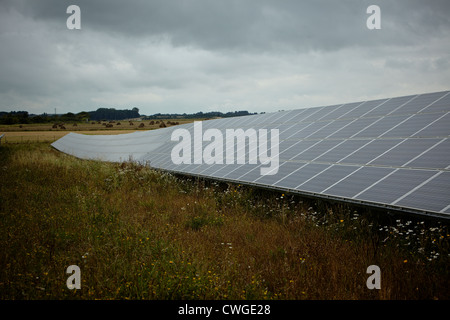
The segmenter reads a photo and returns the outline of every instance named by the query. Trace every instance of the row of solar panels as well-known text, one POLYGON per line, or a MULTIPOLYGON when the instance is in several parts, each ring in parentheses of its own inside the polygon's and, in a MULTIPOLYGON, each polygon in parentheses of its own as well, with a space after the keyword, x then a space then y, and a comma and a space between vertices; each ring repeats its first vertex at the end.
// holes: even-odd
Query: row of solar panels
MULTIPOLYGON (((182 128, 194 133, 194 123, 173 127, 124 135, 108 136, 89 136, 70 134, 55 142, 53 147, 81 158, 115 161, 133 160, 147 163, 153 167, 185 174, 250 184, 304 194, 341 200, 405 211, 445 217, 450 217, 450 91, 321 107, 310 108, 240 117, 211 120, 202 122, 202 130, 217 129, 222 132, 231 129, 279 129, 279 170, 273 175, 261 175, 260 169, 265 164, 205 164, 175 164, 170 154, 178 141, 172 141, 171 137, 174 130, 182 128)), ((208 143, 204 141, 202 145, 194 144, 190 151, 192 159, 208 143)), ((247 138, 242 146, 248 156, 253 146, 247 138)), ((242 151, 236 148, 235 155, 242 151)))

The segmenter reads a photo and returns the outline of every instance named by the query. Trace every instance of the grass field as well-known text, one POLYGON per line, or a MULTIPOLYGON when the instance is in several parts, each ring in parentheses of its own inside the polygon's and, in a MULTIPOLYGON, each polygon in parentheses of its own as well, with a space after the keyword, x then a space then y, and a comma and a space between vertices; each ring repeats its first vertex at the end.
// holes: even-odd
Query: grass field
POLYGON ((395 216, 300 198, 290 195, 236 185, 205 181, 176 176, 129 163, 115 164, 76 159, 52 149, 49 143, 1 144, 0 150, 0 299, 350 299, 450 299, 449 244, 450 236, 446 222, 426 221, 407 216, 395 216), (81 268, 81 290, 68 290, 66 268, 75 264, 81 268), (369 265, 379 265, 381 272, 381 289, 368 290, 366 283, 369 276, 366 271, 369 265))

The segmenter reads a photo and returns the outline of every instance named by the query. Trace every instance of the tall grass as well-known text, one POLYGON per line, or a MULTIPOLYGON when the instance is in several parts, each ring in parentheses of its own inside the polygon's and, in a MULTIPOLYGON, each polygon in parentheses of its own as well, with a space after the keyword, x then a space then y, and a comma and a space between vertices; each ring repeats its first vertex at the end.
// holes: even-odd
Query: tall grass
POLYGON ((449 233, 448 224, 411 218, 303 199, 296 196, 233 185, 181 177, 129 163, 117 164, 80 160, 55 151, 46 143, 22 145, 1 145, 0 150, 0 299, 449 299, 449 233), (68 265, 78 265, 81 270, 81 290, 69 290, 66 285, 68 265), (381 289, 369 290, 366 285, 368 265, 378 265, 381 270, 381 289))

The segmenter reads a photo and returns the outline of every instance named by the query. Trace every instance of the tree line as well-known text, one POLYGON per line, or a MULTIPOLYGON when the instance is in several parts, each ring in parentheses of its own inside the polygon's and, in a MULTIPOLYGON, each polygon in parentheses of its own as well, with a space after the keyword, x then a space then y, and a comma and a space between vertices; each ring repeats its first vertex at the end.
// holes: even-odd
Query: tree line
POLYGON ((40 115, 31 115, 26 111, 22 111, 0 112, 0 124, 20 124, 41 123, 64 122, 85 122, 91 120, 121 120, 135 118, 139 118, 140 116, 138 107, 130 110, 118 110, 114 108, 99 108, 95 111, 88 111, 90 112, 83 111, 75 114, 70 112, 64 114, 54 115, 45 113, 40 115))
POLYGON ((76 114, 69 112, 65 114, 59 115, 50 115, 45 113, 40 115, 31 115, 26 111, 12 111, 10 112, 0 112, 0 124, 5 124, 9 125, 14 124, 23 124, 40 123, 63 122, 77 122, 86 121, 86 119, 89 119, 89 112, 81 112, 76 114))
MULTIPOLYGON (((63 114, 50 114, 44 113, 40 115, 31 115, 26 111, 16 111, 6 112, 0 111, 0 124, 20 124, 41 123, 64 122, 84 122, 92 120, 98 121, 105 120, 120 120, 140 118, 139 109, 135 107, 131 109, 99 108, 95 111, 83 111, 75 114, 75 113, 70 112, 63 114)), ((213 111, 211 112, 198 112, 189 114, 185 113, 181 114, 177 113, 171 114, 166 114, 158 113, 151 115, 141 117, 145 120, 170 119, 181 119, 228 117, 244 116, 254 114, 247 111, 221 112, 213 111)))
POLYGON ((223 117, 221 118, 230 117, 242 116, 249 115, 257 113, 250 113, 247 111, 240 111, 228 112, 224 113, 216 111, 210 112, 199 112, 188 114, 185 113, 181 114, 163 114, 159 113, 144 117, 144 120, 161 119, 174 119, 181 118, 185 119, 202 118, 208 118, 223 117))

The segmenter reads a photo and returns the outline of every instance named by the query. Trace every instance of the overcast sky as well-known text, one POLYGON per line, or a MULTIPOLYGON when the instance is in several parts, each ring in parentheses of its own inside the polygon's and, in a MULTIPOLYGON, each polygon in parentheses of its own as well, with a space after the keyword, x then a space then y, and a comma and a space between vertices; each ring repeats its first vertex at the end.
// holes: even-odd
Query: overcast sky
POLYGON ((450 90, 450 0, 363 1, 359 0, 142 0, 119 1, 95 0, 0 0, 0 111, 26 110, 32 113, 63 113, 95 110, 99 107, 113 107, 119 109, 139 108, 141 114, 247 110, 251 112, 266 112, 446 90, 450 90), (66 26, 67 6, 77 4, 81 10, 81 30, 69 30, 66 26), (366 11, 371 3, 381 7, 381 30, 369 30, 365 24, 370 15, 366 11))

